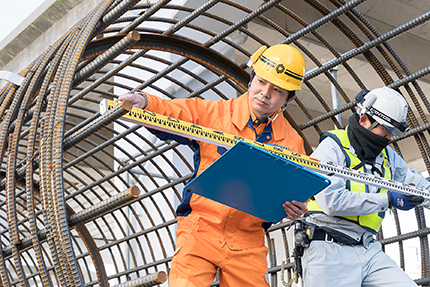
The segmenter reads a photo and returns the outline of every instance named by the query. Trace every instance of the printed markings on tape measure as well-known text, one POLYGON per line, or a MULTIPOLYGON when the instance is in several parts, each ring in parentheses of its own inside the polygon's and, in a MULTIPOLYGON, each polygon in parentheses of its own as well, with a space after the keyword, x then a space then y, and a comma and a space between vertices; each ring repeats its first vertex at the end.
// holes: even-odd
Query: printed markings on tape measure
MULTIPOLYGON (((329 176, 335 176, 359 182, 377 187, 399 192, 405 194, 420 195, 429 200, 430 200, 430 195, 428 191, 410 185, 389 180, 370 174, 363 173, 343 166, 338 166, 331 163, 322 163, 317 159, 304 155, 290 151, 281 147, 266 144, 211 129, 184 121, 133 107, 129 112, 120 119, 139 125, 180 136, 216 145, 227 148, 230 148, 240 140, 287 159, 302 166, 329 176)), ((103 114, 120 104, 113 101, 103 100, 100 104, 100 113, 103 114)))
MULTIPOLYGON (((200 141, 213 144, 227 148, 231 147, 239 141, 243 141, 251 144, 257 147, 277 155, 304 166, 319 170, 320 169, 320 165, 319 161, 302 154, 292 152, 286 149, 243 138, 243 137, 238 136, 215 130, 177 119, 171 117, 140 109, 134 107, 127 113, 121 119, 150 128, 162 131, 200 141)), ((101 104, 101 114, 102 114, 116 107, 120 103, 107 100, 103 100, 101 104)))

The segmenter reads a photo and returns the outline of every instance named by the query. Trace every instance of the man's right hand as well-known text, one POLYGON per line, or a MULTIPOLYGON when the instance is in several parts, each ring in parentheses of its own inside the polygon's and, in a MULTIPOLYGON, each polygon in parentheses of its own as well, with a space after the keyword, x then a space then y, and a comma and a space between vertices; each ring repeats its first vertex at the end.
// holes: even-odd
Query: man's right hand
POLYGON ((387 193, 389 204, 389 208, 394 207, 401 210, 409 210, 420 204, 425 200, 422 196, 410 195, 405 195, 400 193, 389 191, 387 193))
POLYGON ((303 214, 306 210, 306 204, 298 201, 292 200, 294 201, 288 202, 288 201, 283 204, 284 209, 287 215, 286 218, 291 219, 289 220, 294 220, 302 216, 303 214))
POLYGON ((124 101, 130 101, 134 107, 141 109, 147 106, 147 99, 143 96, 139 94, 137 94, 127 93, 120 96, 119 95, 118 102, 120 103, 124 101))

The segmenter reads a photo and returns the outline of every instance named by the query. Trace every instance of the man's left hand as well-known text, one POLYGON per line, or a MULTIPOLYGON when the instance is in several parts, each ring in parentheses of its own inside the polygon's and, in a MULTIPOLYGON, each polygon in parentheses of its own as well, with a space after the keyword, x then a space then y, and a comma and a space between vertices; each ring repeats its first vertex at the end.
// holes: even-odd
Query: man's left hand
POLYGON ((294 220, 302 216, 306 209, 306 205, 303 203, 298 201, 294 201, 294 200, 290 202, 288 201, 283 204, 284 209, 287 215, 286 218, 292 220, 294 220))
POLYGON ((389 204, 389 208, 394 207, 401 210, 409 210, 422 203, 423 203, 424 199, 422 196, 412 195, 406 195, 399 193, 391 191, 388 191, 387 193, 389 204))
POLYGON ((145 107, 147 104, 147 99, 142 96, 142 95, 130 93, 127 93, 120 96, 119 95, 118 102, 121 103, 124 101, 130 101, 134 107, 141 109, 145 107))

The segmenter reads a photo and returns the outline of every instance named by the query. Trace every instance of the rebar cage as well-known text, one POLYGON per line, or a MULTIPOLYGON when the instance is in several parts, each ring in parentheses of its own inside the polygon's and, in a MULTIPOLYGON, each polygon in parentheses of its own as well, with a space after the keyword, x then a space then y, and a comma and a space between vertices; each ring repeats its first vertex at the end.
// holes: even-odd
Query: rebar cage
MULTIPOLYGON (((427 116, 430 108, 426 93, 429 67, 425 66, 411 71, 395 50, 395 43, 402 43, 413 29, 426 24, 430 18, 430 12, 415 16, 401 25, 381 32, 358 11, 365 0, 241 1, 220 0, 168 1, 105 0, 18 74, 25 79, 20 85, 9 83, 0 92, 0 150, 2 154, 0 220, 1 243, 0 268, 2 286, 164 286, 175 247, 175 208, 181 199, 182 188, 193 172, 192 150, 173 141, 159 141, 141 126, 127 124, 119 119, 124 112, 122 108, 101 116, 98 103, 104 99, 115 100, 122 93, 139 89, 168 99, 194 97, 215 100, 235 97, 247 91, 249 71, 245 64, 250 55, 262 45, 270 46, 279 43, 292 44, 305 56, 307 68, 303 89, 284 115, 305 140, 307 154, 317 145, 319 135, 327 129, 342 128, 356 105, 355 96, 362 88, 370 89, 386 85, 400 90, 409 103, 408 123, 411 129, 404 137, 393 138, 391 146, 407 160, 411 151, 419 151, 423 169, 430 170, 427 116), (330 89, 336 95, 337 103, 331 103, 330 89)), ((377 236, 384 248, 419 285, 428 286, 430 281, 428 232, 423 207, 417 207, 412 211, 389 214, 377 236)), ((285 220, 271 227, 266 236, 271 287, 291 278, 290 272, 281 281, 281 265, 290 270, 291 239, 286 227, 289 222, 285 220)), ((220 285, 216 278, 212 286, 220 285)))

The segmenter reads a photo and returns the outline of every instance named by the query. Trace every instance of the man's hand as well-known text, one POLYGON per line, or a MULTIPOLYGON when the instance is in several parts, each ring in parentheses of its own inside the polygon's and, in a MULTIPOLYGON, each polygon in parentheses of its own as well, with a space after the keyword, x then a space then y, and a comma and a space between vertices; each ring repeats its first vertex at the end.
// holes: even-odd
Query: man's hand
POLYGON ((130 101, 134 107, 141 109, 147 106, 147 98, 139 94, 134 94, 128 93, 120 96, 119 95, 118 102, 120 103, 124 101, 130 101))
POLYGON ((292 220, 294 220, 302 216, 306 209, 306 205, 304 203, 297 201, 292 201, 290 202, 288 201, 283 204, 283 206, 285 211, 287 215, 286 218, 292 220))
POLYGON ((394 207, 401 210, 409 210, 420 204, 425 200, 422 196, 410 195, 405 195, 400 193, 389 191, 387 193, 389 205, 389 208, 394 207))

